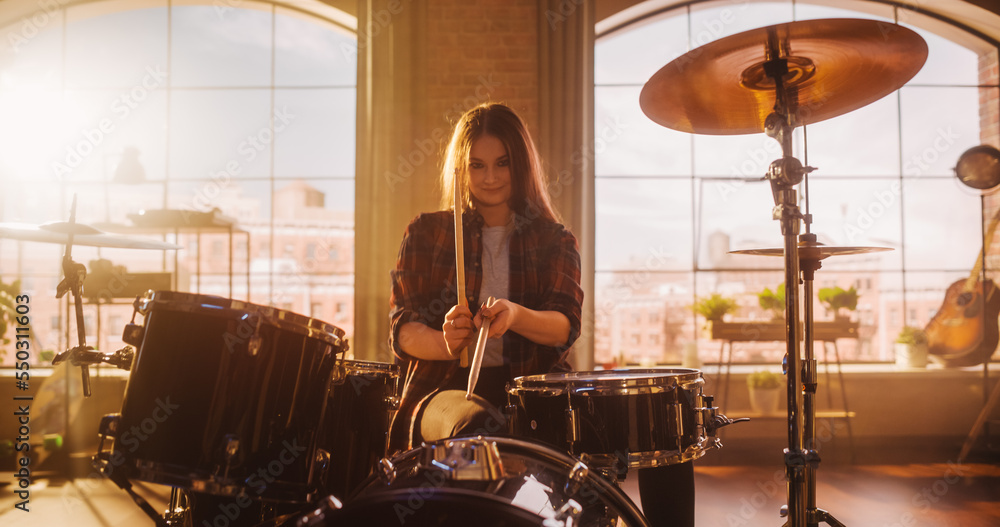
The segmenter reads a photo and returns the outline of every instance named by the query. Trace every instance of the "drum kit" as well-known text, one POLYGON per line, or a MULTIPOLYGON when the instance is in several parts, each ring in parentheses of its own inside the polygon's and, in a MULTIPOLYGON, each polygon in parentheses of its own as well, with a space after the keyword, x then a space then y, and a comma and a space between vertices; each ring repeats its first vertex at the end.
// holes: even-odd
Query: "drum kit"
MULTIPOLYGON (((80 298, 85 269, 70 258, 72 245, 169 250, 177 245, 110 235, 72 221, 38 227, 0 223, 0 237, 66 245, 59 296, 71 291, 75 299, 79 343, 53 360, 82 366, 85 395, 90 395, 88 365, 107 363, 131 371, 120 412, 103 417, 95 465, 130 496, 158 526, 229 525, 508 525, 647 525, 646 519, 616 483, 631 469, 692 462, 721 445, 715 432, 731 423, 702 391, 704 381, 699 370, 662 368, 577 372, 519 377, 507 385, 509 435, 460 437, 431 442, 393 456, 387 450, 387 431, 401 390, 397 365, 345 360, 348 344, 341 328, 281 309, 226 298, 169 291, 149 291, 134 302, 133 320, 124 328, 125 349, 108 355, 85 345, 80 298), (169 509, 162 515, 132 488, 131 479, 172 487, 169 509)), ((813 449, 816 363, 811 350, 811 279, 822 258, 876 251, 882 248, 822 246, 809 231, 812 216, 800 212, 795 188, 810 171, 791 155, 792 128, 825 120, 867 105, 900 87, 921 68, 928 50, 919 35, 898 25, 873 20, 829 19, 787 23, 748 31, 709 43, 675 59, 652 76, 639 96, 643 112, 660 125, 691 133, 718 134, 766 133, 781 143, 783 155, 766 171, 774 196, 773 219, 779 220, 785 247, 745 252, 785 257, 788 422, 786 526, 842 525, 816 505, 815 478, 820 456, 813 449), (805 324, 799 326, 800 278, 805 278, 805 324)))

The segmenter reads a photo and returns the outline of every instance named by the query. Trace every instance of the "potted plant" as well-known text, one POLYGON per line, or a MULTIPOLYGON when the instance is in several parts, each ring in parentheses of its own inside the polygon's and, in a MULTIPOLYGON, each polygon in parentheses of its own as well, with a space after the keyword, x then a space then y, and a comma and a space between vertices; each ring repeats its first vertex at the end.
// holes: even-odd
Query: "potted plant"
POLYGON ((730 313, 735 312, 738 306, 736 300, 725 297, 717 293, 713 293, 709 297, 700 299, 692 306, 692 310, 697 314, 702 315, 707 321, 712 322, 722 321, 724 316, 730 313))
POLYGON ((758 299, 760 307, 766 311, 770 311, 772 315, 772 320, 779 321, 784 319, 785 303, 785 284, 781 283, 773 293, 769 288, 765 288, 762 292, 758 293, 758 299))
POLYGON ((928 360, 928 340, 926 332, 922 329, 910 326, 904 326, 895 340, 895 360, 897 367, 904 368, 926 368, 928 360))
POLYGON ((780 389, 783 385, 783 379, 781 375, 765 370, 759 370, 747 376, 747 381, 749 392, 751 409, 763 415, 772 415, 777 413, 779 404, 781 391, 780 389))
POLYGON ((697 314, 703 316, 706 320, 704 327, 704 332, 708 338, 724 338, 721 332, 727 331, 723 319, 726 315, 736 311, 738 305, 735 299, 724 297, 716 292, 707 297, 699 299, 689 308, 697 314))
POLYGON ((857 308, 858 296, 856 288, 853 286, 846 290, 838 286, 836 287, 821 288, 818 293, 818 299, 829 311, 833 312, 835 320, 841 320, 849 318, 843 311, 852 311, 857 308))

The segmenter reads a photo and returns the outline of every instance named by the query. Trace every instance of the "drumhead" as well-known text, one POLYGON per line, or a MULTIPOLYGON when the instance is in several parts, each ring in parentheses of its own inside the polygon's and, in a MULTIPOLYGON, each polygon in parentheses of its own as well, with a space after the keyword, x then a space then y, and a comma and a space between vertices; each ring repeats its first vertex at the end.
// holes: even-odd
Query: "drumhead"
POLYGON ((611 393, 654 392, 664 390, 671 390, 679 387, 685 389, 705 383, 699 370, 680 368, 644 368, 642 369, 621 369, 590 371, 565 372, 517 377, 507 387, 507 391, 512 394, 528 391, 540 391, 550 395, 557 395, 569 390, 581 395, 611 393))
POLYGON ((287 331, 324 341, 338 348, 346 348, 345 332, 340 328, 317 319, 269 306, 265 306, 244 301, 216 296, 165 290, 155 291, 150 290, 138 301, 138 310, 140 314, 145 315, 152 311, 163 310, 186 312, 200 315, 233 317, 256 316, 263 322, 287 331))

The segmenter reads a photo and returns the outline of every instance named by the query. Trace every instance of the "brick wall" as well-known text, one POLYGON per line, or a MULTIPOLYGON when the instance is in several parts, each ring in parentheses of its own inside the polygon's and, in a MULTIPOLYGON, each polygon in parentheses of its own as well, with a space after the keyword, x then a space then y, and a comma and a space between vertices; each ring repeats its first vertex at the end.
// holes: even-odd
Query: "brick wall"
POLYGON ((537 131, 538 111, 538 3, 534 0, 427 0, 427 106, 429 124, 451 126, 465 110, 479 103, 489 101, 503 102, 516 110, 527 122, 533 133, 537 131))
POLYGON ((979 81, 981 86, 994 86, 980 89, 980 138, 982 143, 1000 147, 1000 88, 995 88, 1000 82, 1000 65, 997 50, 979 56, 979 81))

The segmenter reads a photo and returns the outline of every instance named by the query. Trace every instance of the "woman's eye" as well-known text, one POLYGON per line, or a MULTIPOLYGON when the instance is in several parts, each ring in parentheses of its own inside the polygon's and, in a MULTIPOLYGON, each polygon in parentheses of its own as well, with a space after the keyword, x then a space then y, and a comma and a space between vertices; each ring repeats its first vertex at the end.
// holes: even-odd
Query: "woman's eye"
POLYGON ((509 165, 510 163, 509 159, 503 159, 498 162, 497 165, 501 167, 505 167, 509 165))
POLYGON ((471 163, 470 163, 469 167, 472 169, 480 169, 484 167, 485 166, 481 163, 475 162, 471 163))

